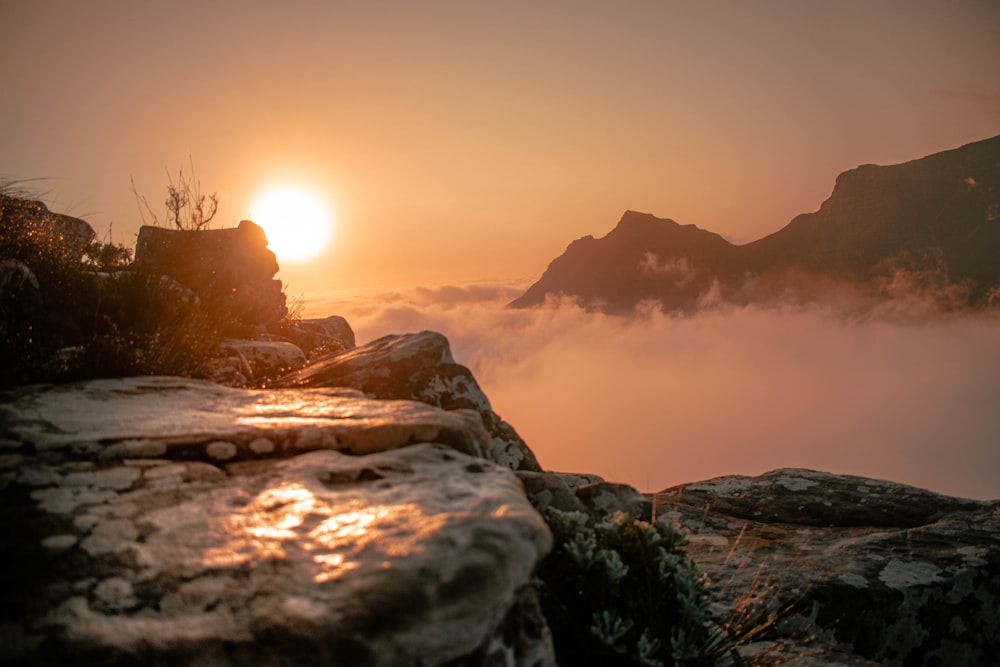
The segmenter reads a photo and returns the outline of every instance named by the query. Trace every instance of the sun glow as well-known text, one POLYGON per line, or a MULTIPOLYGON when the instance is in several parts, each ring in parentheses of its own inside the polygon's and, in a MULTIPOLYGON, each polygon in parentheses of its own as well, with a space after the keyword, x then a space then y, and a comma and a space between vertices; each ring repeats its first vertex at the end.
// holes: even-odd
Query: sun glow
POLYGON ((333 233, 333 215, 320 198, 304 190, 292 187, 275 187, 263 191, 254 201, 251 208, 251 219, 263 228, 267 236, 269 248, 274 252, 279 262, 302 262, 315 257, 329 242, 333 233))

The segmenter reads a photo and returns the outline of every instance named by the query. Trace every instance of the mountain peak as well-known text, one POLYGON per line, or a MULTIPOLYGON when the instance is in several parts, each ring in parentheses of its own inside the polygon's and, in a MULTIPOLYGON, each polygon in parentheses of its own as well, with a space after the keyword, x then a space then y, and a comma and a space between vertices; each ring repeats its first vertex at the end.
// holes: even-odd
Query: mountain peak
POLYGON ((787 298, 810 300, 822 299, 832 285, 847 285, 880 299, 914 295, 892 294, 898 271, 910 272, 910 280, 937 286, 942 294, 950 294, 944 307, 982 307, 998 300, 1000 293, 1000 136, 896 165, 862 165, 838 175, 832 194, 815 213, 799 215, 778 232, 743 246, 734 246, 717 234, 636 210, 626 210, 613 230, 600 240, 589 237, 574 242, 512 306, 540 305, 549 294, 569 296, 598 309, 627 312, 642 301, 658 300, 667 311, 696 309, 707 294, 741 304, 787 298))

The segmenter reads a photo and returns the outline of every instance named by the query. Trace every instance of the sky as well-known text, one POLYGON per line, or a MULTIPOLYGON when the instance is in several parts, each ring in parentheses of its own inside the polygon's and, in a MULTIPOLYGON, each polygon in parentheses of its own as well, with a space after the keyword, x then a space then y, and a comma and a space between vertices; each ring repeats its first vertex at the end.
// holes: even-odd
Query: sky
POLYGON ((646 491, 723 474, 759 474, 785 465, 872 476, 968 497, 1000 498, 1000 350, 997 318, 935 317, 918 296, 895 311, 859 322, 833 309, 717 309, 685 319, 650 313, 626 321, 564 307, 523 312, 503 309, 576 237, 607 234, 629 208, 697 225, 741 244, 778 230, 799 213, 815 211, 831 193, 837 174, 864 163, 895 164, 1000 134, 1000 4, 988 0, 845 2, 506 1, 502 2, 261 1, 211 2, 0 0, 0 59, 5 87, 0 109, 0 182, 20 182, 58 211, 86 218, 105 239, 130 245, 142 221, 131 185, 156 208, 170 177, 193 164, 203 192, 219 194, 218 227, 249 217, 260 193, 279 186, 309 191, 335 214, 330 243, 310 262, 279 261, 287 294, 305 299, 307 315, 345 314, 363 343, 384 334, 433 329, 448 335, 457 360, 470 366, 498 412, 517 428, 546 468, 596 473, 646 491))
POLYGON ((293 185, 316 193, 336 215, 332 243, 311 263, 283 263, 280 276, 292 292, 307 297, 342 290, 536 278, 571 240, 589 234, 604 235, 628 208, 698 225, 743 243, 777 230, 798 213, 815 211, 832 190, 836 174, 863 163, 892 164, 1000 134, 1000 6, 986 0, 850 2, 525 1, 487 2, 208 2, 0 0, 0 54, 6 93, 0 108, 0 179, 26 181, 53 209, 84 217, 106 238, 131 245, 141 220, 129 182, 157 208, 170 175, 193 164, 203 191, 220 195, 217 226, 229 226, 250 215, 254 198, 268 186, 293 185))

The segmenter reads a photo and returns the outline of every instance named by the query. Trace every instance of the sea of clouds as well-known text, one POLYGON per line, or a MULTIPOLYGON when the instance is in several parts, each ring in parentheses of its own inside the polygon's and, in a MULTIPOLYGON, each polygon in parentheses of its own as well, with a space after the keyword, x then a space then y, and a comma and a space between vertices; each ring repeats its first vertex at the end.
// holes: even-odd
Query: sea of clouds
POLYGON ((629 318, 589 312, 567 301, 529 310, 508 310, 504 305, 524 292, 525 284, 473 284, 309 300, 306 316, 344 315, 362 344, 386 334, 434 330, 448 336, 455 360, 471 368, 498 413, 518 430, 546 469, 593 473, 649 491, 726 474, 754 475, 782 467, 800 467, 893 480, 951 495, 983 499, 1000 496, 1000 315, 940 313, 926 300, 899 301, 878 308, 810 307, 729 307, 717 304, 690 316, 669 315, 647 307, 629 318))

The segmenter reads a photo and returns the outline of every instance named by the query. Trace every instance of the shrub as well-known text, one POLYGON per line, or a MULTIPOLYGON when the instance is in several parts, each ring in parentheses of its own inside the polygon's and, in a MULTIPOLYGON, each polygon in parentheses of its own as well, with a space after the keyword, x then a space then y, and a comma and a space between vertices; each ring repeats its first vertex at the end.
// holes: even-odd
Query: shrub
POLYGON ((551 628, 559 664, 640 665, 646 667, 714 664, 731 647, 723 629, 711 621, 707 579, 683 550, 684 533, 672 523, 639 521, 619 512, 594 524, 584 514, 564 512, 550 508, 544 513, 557 545, 540 567, 536 583, 541 593, 543 608, 551 628))
POLYGON ((63 237, 44 203, 0 190, 0 257, 8 277, 18 270, 30 277, 18 285, 0 285, 0 384, 151 374, 190 375, 214 352, 223 335, 233 332, 234 314, 221 307, 206 307, 192 292, 170 279, 128 272, 132 251, 119 244, 89 240, 81 246, 63 237))

